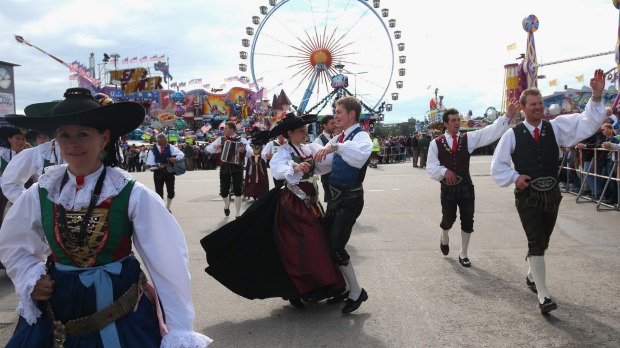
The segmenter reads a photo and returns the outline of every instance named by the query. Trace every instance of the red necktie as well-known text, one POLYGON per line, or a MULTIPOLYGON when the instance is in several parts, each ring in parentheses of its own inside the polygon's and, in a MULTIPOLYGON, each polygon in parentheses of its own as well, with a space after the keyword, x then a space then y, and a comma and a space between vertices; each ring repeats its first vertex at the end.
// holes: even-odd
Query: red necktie
POLYGON ((457 149, 457 138, 456 134, 453 134, 452 137, 453 142, 452 145, 452 153, 456 153, 457 149))
POLYGON ((160 148, 160 154, 163 155, 164 155, 164 148, 162 145, 160 148))
POLYGON ((344 131, 343 131, 340 136, 338 140, 338 143, 342 143, 344 140, 344 131))
POLYGON ((332 134, 330 134, 330 139, 333 139, 334 135, 332 134))
POLYGON ((84 176, 76 176, 76 192, 80 190, 84 185, 84 176))
POLYGON ((540 129, 536 128, 534 130, 534 138, 535 142, 538 142, 539 140, 539 130, 540 129))

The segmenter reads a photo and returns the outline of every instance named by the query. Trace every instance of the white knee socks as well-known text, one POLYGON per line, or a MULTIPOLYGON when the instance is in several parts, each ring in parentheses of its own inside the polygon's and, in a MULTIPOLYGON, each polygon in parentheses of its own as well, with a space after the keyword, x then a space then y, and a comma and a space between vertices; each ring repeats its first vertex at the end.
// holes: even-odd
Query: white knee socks
POLYGON ((467 233, 463 231, 461 231, 462 241, 462 246, 460 254, 461 259, 462 258, 466 258, 468 257, 467 255, 469 240, 470 242, 471 233, 467 233))
POLYGON ((172 198, 167 198, 166 207, 169 211, 170 210, 171 202, 172 202, 172 198))
POLYGON ((348 265, 344 266, 339 266, 340 269, 346 281, 349 286, 349 298, 356 300, 358 299, 361 293, 362 289, 357 280, 353 266, 350 259, 348 265))
POLYGON ((448 237, 449 230, 442 230, 441 244, 446 245, 450 244, 449 243, 449 235, 448 237))
POLYGON ((230 200, 229 196, 225 196, 227 197, 223 197, 223 200, 225 205, 225 209, 229 209, 230 201, 230 200))
POLYGON ((240 196, 235 196, 234 203, 235 203, 236 215, 234 216, 239 216, 241 215, 240 212, 242 200, 242 197, 240 196))
POLYGON ((546 287, 545 279, 546 275, 545 264, 544 256, 528 256, 528 261, 530 268, 532 276, 536 285, 539 302, 542 303, 545 297, 551 298, 546 287))

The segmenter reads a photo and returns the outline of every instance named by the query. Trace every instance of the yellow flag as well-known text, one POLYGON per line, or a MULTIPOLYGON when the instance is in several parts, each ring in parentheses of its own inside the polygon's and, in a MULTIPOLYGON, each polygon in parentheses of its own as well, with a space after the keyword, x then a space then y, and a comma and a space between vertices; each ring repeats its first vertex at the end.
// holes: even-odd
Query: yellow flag
POLYGON ((554 79, 552 80, 549 81, 549 86, 557 86, 557 79, 554 79))
POLYGON ((509 51, 516 50, 516 43, 513 43, 509 45, 507 47, 508 52, 509 51))
POLYGON ((584 75, 579 75, 581 76, 577 76, 576 78, 578 82, 583 82, 584 80, 584 75))

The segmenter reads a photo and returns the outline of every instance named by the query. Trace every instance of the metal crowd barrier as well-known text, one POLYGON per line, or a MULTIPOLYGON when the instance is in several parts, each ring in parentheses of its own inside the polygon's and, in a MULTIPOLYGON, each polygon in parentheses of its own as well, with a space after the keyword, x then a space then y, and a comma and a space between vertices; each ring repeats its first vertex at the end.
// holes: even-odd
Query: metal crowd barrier
POLYGON ((410 151, 407 151, 408 147, 399 147, 383 147, 379 153, 379 156, 382 160, 383 164, 389 163, 404 162, 408 160, 411 156, 410 151))
POLYGON ((558 172, 560 175, 563 169, 566 171, 566 184, 562 191, 563 192, 576 195, 576 203, 592 202, 596 203, 596 211, 611 210, 620 210, 620 173, 620 163, 618 159, 619 150, 610 150, 602 148, 585 148, 579 150, 579 168, 573 168, 568 163, 568 156, 570 152, 565 150, 558 172), (609 174, 605 175, 598 172, 598 157, 601 152, 612 153, 612 166, 609 174), (610 204, 603 202, 606 193, 610 188, 612 182, 616 183, 616 203, 610 204), (571 171, 577 174, 581 183, 578 192, 573 192, 569 190, 570 176, 571 171), (594 151, 593 156, 587 168, 584 168, 583 155, 583 150, 594 151), (589 196, 585 195, 588 177, 594 177, 594 192, 589 196), (602 179, 604 184, 599 197, 594 196, 600 184, 599 180, 595 179, 602 179))

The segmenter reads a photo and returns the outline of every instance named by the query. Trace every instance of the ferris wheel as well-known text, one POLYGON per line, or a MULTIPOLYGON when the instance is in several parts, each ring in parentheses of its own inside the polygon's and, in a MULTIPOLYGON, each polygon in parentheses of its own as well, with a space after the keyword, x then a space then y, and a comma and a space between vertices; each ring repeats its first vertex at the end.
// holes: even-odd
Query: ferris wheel
POLYGON ((319 114, 326 107, 330 114, 332 102, 343 94, 357 97, 362 103, 364 112, 379 113, 392 110, 392 100, 398 100, 398 91, 404 84, 395 77, 405 75, 404 43, 397 42, 403 35, 396 27, 396 20, 390 17, 389 8, 381 8, 380 0, 369 1, 361 0, 269 0, 269 6, 259 6, 261 16, 252 16, 252 26, 245 27, 245 36, 242 40, 240 71, 248 76, 240 77, 257 89, 266 86, 266 97, 284 91, 299 112, 319 114))

